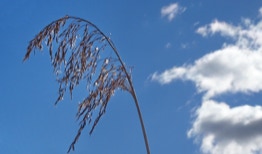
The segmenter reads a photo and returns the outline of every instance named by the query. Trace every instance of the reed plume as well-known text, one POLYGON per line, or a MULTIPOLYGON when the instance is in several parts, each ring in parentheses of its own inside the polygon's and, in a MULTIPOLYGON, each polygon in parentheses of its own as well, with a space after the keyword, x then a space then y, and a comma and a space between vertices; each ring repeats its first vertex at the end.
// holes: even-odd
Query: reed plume
POLYGON ((64 96, 68 90, 72 99, 74 89, 81 83, 85 84, 87 88, 87 96, 81 102, 78 107, 76 117, 80 122, 78 131, 73 141, 69 147, 68 152, 75 149, 75 145, 79 138, 83 130, 87 124, 91 125, 89 133, 91 135, 102 116, 104 115, 109 101, 114 94, 116 90, 122 90, 130 93, 134 100, 138 113, 144 138, 147 154, 150 154, 150 150, 144 125, 136 94, 133 85, 131 78, 131 68, 127 69, 111 39, 104 34, 98 27, 89 21, 81 18, 70 16, 66 16, 52 22, 41 30, 30 42, 23 60, 24 62, 29 58, 31 53, 46 48, 48 49, 54 73, 56 74, 58 84, 59 82, 58 96, 54 104, 56 104, 63 100, 64 96), (105 47, 110 46, 113 52, 106 52, 105 47))

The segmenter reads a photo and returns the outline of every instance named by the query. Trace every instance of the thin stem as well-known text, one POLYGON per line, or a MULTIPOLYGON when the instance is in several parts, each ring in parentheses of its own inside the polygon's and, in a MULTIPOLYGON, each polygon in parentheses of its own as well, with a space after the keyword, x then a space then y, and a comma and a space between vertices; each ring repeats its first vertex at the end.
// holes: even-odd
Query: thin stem
POLYGON ((118 54, 117 50, 114 46, 110 40, 109 41, 107 37, 106 38, 109 44, 112 48, 116 54, 121 64, 124 68, 124 71, 127 76, 128 81, 131 89, 131 93, 135 103, 139 118, 142 130, 145 143, 147 152, 147 154, 150 154, 150 151, 149 144, 145 128, 142 116, 142 113, 141 113, 138 101, 135 90, 134 89, 130 75, 128 74, 124 64, 119 54, 118 54))
POLYGON ((142 113, 141 113, 138 101, 135 90, 134 89, 130 75, 128 74, 124 64, 121 58, 113 44, 112 44, 110 40, 109 41, 107 37, 106 38, 110 46, 112 47, 116 54, 121 64, 122 66, 123 64, 125 75, 126 73, 127 77, 131 90, 131 93, 135 103, 139 118, 143 134, 146 147, 147 153, 148 154, 150 154, 150 151, 149 144, 145 128, 142 116, 142 113))
POLYGON ((116 48, 111 40, 95 25, 89 21, 84 19, 72 16, 66 16, 67 18, 78 19, 76 20, 81 20, 88 23, 89 24, 99 31, 100 34, 105 37, 105 38, 115 53, 119 61, 123 67, 123 69, 127 77, 128 82, 130 86, 130 92, 134 100, 138 114, 140 122, 143 135, 146 148, 147 152, 147 154, 150 154, 150 149, 148 140, 144 124, 141 111, 140 109, 138 100, 132 83, 131 77, 128 73, 126 69, 125 65, 122 60, 116 48))

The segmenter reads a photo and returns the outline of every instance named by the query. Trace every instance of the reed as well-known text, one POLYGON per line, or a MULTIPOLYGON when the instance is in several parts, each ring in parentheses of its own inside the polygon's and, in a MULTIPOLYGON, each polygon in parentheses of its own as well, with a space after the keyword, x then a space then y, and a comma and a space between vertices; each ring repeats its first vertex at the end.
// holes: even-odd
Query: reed
POLYGON ((85 84, 87 92, 86 98, 82 100, 78 107, 76 118, 80 121, 79 128, 75 137, 68 149, 68 153, 75 149, 75 145, 81 135, 83 130, 87 124, 91 126, 89 133, 91 135, 102 116, 104 115, 109 101, 114 94, 116 90, 122 90, 130 93, 135 103, 138 114, 145 143, 147 154, 150 154, 150 150, 145 128, 137 97, 133 85, 131 78, 131 69, 126 67, 120 56, 118 51, 110 38, 105 35, 98 27, 89 21, 78 17, 70 16, 66 16, 52 22, 41 30, 30 42, 23 60, 24 62, 30 57, 31 53, 37 50, 42 51, 45 47, 49 52, 50 57, 54 72, 57 77, 57 82, 59 83, 58 96, 54 104, 56 104, 63 100, 64 96, 68 90, 72 99, 74 89, 80 84, 85 84), (106 52, 105 47, 110 46, 113 52, 106 52))

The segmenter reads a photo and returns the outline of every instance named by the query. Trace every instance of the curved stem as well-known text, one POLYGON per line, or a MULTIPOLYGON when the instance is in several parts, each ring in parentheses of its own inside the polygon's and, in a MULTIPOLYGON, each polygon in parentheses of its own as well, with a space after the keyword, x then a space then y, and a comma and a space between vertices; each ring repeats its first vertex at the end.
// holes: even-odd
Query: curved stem
POLYGON ((115 53, 119 61, 123 67, 123 69, 127 77, 128 82, 130 86, 130 92, 134 100, 138 114, 142 130, 143 135, 146 148, 147 152, 147 154, 150 154, 150 151, 148 139, 147 137, 145 128, 142 116, 142 113, 141 113, 137 97, 132 83, 131 77, 128 73, 126 69, 125 65, 122 60, 116 48, 111 40, 95 25, 89 21, 84 19, 72 16, 66 16, 66 18, 70 18, 80 20, 85 22, 89 24, 99 31, 99 33, 103 36, 104 36, 108 43, 115 53))
POLYGON ((147 153, 148 154, 150 154, 150 150, 148 141, 145 128, 143 120, 141 111, 140 110, 139 104, 137 99, 136 94, 133 88, 133 92, 132 95, 134 99, 136 106, 140 121, 140 122, 142 129, 145 142, 147 153))
POLYGON ((116 49, 110 40, 109 41, 107 37, 106 37, 108 42, 115 52, 121 64, 124 68, 124 71, 127 76, 128 81, 131 89, 130 90, 132 91, 130 91, 134 100, 138 114, 142 130, 143 134, 146 147, 147 153, 148 154, 150 154, 150 150, 148 140, 146 133, 146 132, 142 116, 142 113, 141 113, 137 97, 134 89, 130 75, 128 74, 124 64, 122 60, 121 59, 121 58, 116 49))
POLYGON ((127 76, 128 82, 130 86, 131 90, 130 88, 131 91, 130 91, 135 103, 139 118, 142 130, 145 143, 146 146, 147 154, 150 154, 150 150, 148 140, 146 133, 146 132, 142 116, 142 113, 141 113, 137 97, 134 89, 130 75, 128 73, 122 60, 116 49, 110 40, 109 41, 107 37, 106 38, 109 44, 112 48, 116 54, 121 64, 124 68, 124 71, 127 76))

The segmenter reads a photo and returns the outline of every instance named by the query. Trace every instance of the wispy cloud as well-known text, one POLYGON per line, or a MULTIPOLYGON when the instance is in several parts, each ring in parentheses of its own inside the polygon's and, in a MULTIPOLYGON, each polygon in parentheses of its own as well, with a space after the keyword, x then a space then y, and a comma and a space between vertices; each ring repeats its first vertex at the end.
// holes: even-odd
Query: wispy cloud
POLYGON ((182 49, 185 49, 189 47, 189 44, 187 43, 181 43, 181 45, 180 45, 182 49))
MULTIPOLYGON (((196 110, 194 120, 191 128, 188 133, 188 137, 194 138, 201 143, 201 149, 203 153, 214 154, 242 153, 249 154, 254 154, 258 152, 262 153, 262 137, 261 133, 262 125, 262 106, 252 106, 244 105, 236 107, 231 107, 225 102, 218 102, 214 100, 216 96, 226 93, 250 93, 262 91, 262 19, 259 21, 252 21, 249 19, 243 19, 241 23, 236 25, 221 21, 215 20, 209 24, 199 27, 195 32, 205 37, 212 36, 216 34, 232 39, 233 43, 226 43, 220 48, 207 54, 196 60, 191 64, 185 64, 181 66, 175 66, 160 73, 156 72, 150 78, 162 84, 168 84, 178 79, 183 80, 188 80, 194 82, 198 91, 204 93, 202 105, 196 110)), ((260 15, 262 14, 262 7, 259 11, 260 15)))
POLYGON ((165 48, 167 49, 171 48, 172 45, 169 41, 167 44, 166 42, 165 48))
POLYGON ((239 153, 248 154, 254 154, 255 152, 262 151, 262 136, 261 132, 262 128, 262 106, 252 106, 246 105, 238 107, 231 107, 225 103, 221 102, 209 101, 205 101, 202 105, 196 112, 196 118, 194 122, 193 127, 189 130, 188 135, 190 137, 195 137, 197 141, 201 141, 201 149, 204 153, 215 154, 241 154, 239 153))
POLYGON ((187 9, 184 7, 179 6, 179 4, 177 3, 173 3, 167 6, 162 7, 161 12, 161 16, 163 17, 167 17, 169 21, 171 21, 178 15, 176 14, 182 13, 187 9))
POLYGON ((259 15, 262 16, 262 6, 259 10, 259 15))
POLYGON ((202 36, 206 36, 211 34, 220 33, 222 34, 220 35, 232 37, 236 37, 239 31, 240 29, 241 31, 240 27, 237 27, 229 24, 225 22, 221 22, 217 20, 214 20, 211 24, 198 28, 196 32, 202 35, 202 36))

